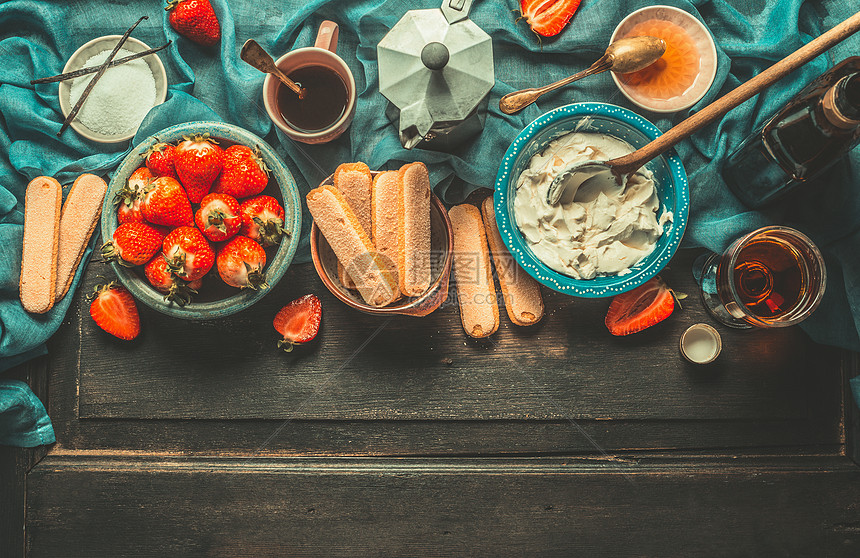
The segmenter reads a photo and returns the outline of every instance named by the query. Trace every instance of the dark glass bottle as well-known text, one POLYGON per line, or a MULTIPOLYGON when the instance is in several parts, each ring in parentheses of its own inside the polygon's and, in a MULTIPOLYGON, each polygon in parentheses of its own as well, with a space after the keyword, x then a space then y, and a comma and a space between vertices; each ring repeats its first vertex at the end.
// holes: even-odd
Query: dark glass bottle
POLYGON ((729 156, 723 169, 723 177, 730 188, 745 205, 755 208, 769 204, 800 185, 808 183, 840 159, 860 142, 860 57, 852 57, 844 61, 811 83, 766 123, 743 141, 736 151, 729 156))

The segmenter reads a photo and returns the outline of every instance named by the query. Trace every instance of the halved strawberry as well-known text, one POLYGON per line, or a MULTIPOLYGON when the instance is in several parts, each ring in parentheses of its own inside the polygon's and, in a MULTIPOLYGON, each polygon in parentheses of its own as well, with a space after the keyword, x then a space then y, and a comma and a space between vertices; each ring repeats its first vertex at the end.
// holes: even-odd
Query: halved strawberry
POLYGON ((321 319, 321 302, 314 294, 308 294, 289 303, 278 312, 273 321, 273 326, 284 339, 278 341, 278 346, 288 352, 292 351, 295 346, 306 343, 314 339, 318 333, 321 319))
POLYGON ((521 0, 521 13, 533 31, 538 34, 545 37, 551 37, 560 33, 567 24, 579 6, 581 0, 521 0))
POLYGON ((90 305, 90 315, 101 329, 121 339, 132 340, 140 333, 140 325, 139 316, 135 301, 129 292, 123 287, 111 282, 106 285, 100 285, 95 288, 96 297, 90 305))
POLYGON ((674 311, 675 301, 672 291, 659 277, 655 277, 644 284, 630 291, 616 296, 611 303, 605 319, 605 324, 612 335, 621 336, 631 334, 645 329, 654 325, 667 318, 674 311))

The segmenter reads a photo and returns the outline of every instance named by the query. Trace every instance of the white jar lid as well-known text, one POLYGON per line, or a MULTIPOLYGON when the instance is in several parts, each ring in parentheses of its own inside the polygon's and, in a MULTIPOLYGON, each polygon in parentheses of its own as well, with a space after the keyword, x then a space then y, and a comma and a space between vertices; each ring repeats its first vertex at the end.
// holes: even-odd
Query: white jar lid
POLYGON ((680 337, 680 351, 683 357, 689 361, 696 364, 707 364, 712 362, 717 358, 721 351, 721 338, 719 333, 712 326, 702 323, 698 323, 689 327, 680 337))

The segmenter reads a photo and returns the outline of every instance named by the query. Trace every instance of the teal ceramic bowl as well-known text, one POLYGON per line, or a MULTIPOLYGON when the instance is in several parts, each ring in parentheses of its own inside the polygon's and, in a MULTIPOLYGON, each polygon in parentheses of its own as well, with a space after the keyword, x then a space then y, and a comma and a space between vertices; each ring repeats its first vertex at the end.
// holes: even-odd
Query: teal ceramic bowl
POLYGON ((672 211, 673 220, 666 224, 653 252, 623 275, 601 276, 588 280, 577 279, 553 270, 536 257, 518 228, 514 214, 514 204, 517 180, 534 155, 544 150, 552 140, 574 131, 603 133, 622 139, 638 149, 661 135, 660 130, 647 120, 625 108, 605 103, 577 103, 558 108, 541 116, 530 124, 518 135, 505 154, 497 176, 494 198, 496 217, 501 236, 512 256, 523 269, 542 284, 554 290, 577 297, 594 298, 613 296, 630 290, 644 283, 662 270, 679 247, 688 220, 689 198, 687 178, 680 159, 672 153, 662 155, 645 166, 653 172, 662 211, 672 211))
POLYGON ((104 240, 110 240, 118 224, 114 199, 115 194, 127 181, 133 171, 143 165, 146 151, 157 142, 177 143, 185 136, 208 132, 222 147, 234 144, 243 144, 253 148, 258 147, 265 163, 271 169, 269 183, 263 193, 274 197, 280 201, 285 211, 284 228, 292 234, 276 247, 268 248, 265 272, 269 288, 258 290, 232 288, 222 282, 215 267, 204 277, 201 291, 190 304, 182 307, 172 302, 165 301, 163 295, 150 286, 145 279, 142 268, 126 268, 114 262, 112 266, 119 280, 137 300, 160 312, 177 318, 193 320, 208 320, 221 318, 248 308, 266 295, 281 279, 292 261, 299 241, 301 226, 301 203, 297 186, 288 168, 271 147, 259 137, 239 127, 219 122, 190 122, 169 127, 146 139, 133 149, 121 163, 110 182, 101 217, 101 233, 104 240))

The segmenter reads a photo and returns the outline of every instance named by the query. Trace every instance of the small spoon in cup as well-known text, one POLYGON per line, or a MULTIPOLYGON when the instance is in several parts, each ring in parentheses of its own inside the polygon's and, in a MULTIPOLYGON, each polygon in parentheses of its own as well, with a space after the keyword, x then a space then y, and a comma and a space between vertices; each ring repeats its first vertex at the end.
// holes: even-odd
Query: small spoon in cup
POLYGON ((299 99, 303 99, 305 95, 306 91, 303 87, 288 77, 274 62, 273 58, 253 39, 250 39, 245 42, 240 52, 240 58, 253 67, 265 73, 272 74, 298 95, 299 99))

